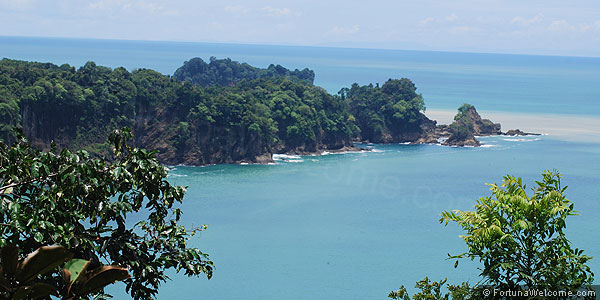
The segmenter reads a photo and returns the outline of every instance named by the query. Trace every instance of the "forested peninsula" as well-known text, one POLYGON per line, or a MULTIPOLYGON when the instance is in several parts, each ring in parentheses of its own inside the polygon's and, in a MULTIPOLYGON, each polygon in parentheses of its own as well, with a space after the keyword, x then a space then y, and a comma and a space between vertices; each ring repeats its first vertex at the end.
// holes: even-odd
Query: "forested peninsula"
POLYGON ((58 148, 84 149, 93 154, 105 154, 109 152, 107 137, 115 128, 130 127, 134 133, 136 147, 157 150, 157 158, 164 164, 204 165, 226 163, 271 163, 273 153, 309 154, 324 151, 338 151, 353 150, 353 141, 381 143, 444 143, 448 145, 469 146, 480 145, 474 135, 501 134, 500 125, 481 119, 473 106, 464 104, 452 125, 440 125, 424 116, 425 105, 422 96, 416 92, 416 86, 408 79, 390 79, 381 86, 354 84, 333 96, 313 83, 315 75, 311 69, 289 70, 279 65, 270 65, 266 70, 227 59, 211 58, 208 63, 197 57, 186 62, 171 77, 149 69, 136 69, 131 72, 121 67, 113 69, 89 62, 78 69, 67 64, 61 65, 4 59, 0 61, 0 139, 10 145, 17 138, 12 128, 20 128, 28 139, 37 147, 48 149, 53 142, 58 148))

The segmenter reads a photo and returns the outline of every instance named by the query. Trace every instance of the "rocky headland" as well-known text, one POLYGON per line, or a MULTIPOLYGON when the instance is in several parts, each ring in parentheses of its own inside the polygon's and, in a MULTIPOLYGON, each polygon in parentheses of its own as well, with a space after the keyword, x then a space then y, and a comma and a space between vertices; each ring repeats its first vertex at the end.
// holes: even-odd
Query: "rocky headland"
POLYGON ((148 69, 136 69, 131 72, 123 68, 112 69, 89 62, 77 69, 71 66, 0 59, 0 114, 0 141, 11 145, 17 137, 12 129, 18 127, 34 146, 48 150, 54 145, 59 149, 85 150, 92 155, 107 157, 112 152, 105 140, 113 130, 129 126, 135 137, 132 142, 133 146, 154 150, 160 162, 169 165, 199 165, 252 163, 273 163, 273 154, 307 155, 364 150, 353 146, 356 141, 375 143, 432 143, 450 146, 480 146, 477 136, 496 135, 531 135, 517 129, 502 133, 500 124, 482 118, 472 105, 465 104, 459 108, 452 124, 439 125, 424 114, 425 104, 414 83, 406 78, 387 80, 384 84, 352 85, 333 94, 313 84, 314 72, 310 70, 292 70, 276 65, 261 69, 227 59, 212 59, 207 63, 199 59, 191 59, 171 77, 148 69))
POLYGON ((424 144, 428 143, 435 144, 440 144, 445 146, 474 147, 482 145, 477 138, 479 136, 494 136, 499 135, 516 136, 541 135, 537 133, 530 133, 524 132, 519 129, 512 129, 502 133, 500 123, 495 123, 488 119, 483 119, 479 114, 474 106, 469 104, 464 104, 458 109, 458 113, 454 118, 454 122, 448 125, 444 124, 438 125, 437 122, 429 119, 424 114, 421 129, 421 136, 415 140, 407 141, 415 144, 424 144))

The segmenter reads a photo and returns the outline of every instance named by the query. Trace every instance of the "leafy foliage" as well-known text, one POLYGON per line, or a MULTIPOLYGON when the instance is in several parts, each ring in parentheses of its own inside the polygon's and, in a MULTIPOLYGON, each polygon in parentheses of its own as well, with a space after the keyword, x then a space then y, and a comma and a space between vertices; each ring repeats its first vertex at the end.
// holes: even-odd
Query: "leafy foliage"
POLYGON ((462 300, 471 299, 475 295, 474 290, 470 288, 468 283, 464 283, 460 285, 446 285, 447 278, 438 282, 432 281, 426 276, 424 279, 417 282, 415 286, 419 291, 411 297, 404 286, 402 286, 397 290, 389 293, 388 298, 395 300, 450 300, 448 299, 457 300, 462 300), (447 288, 449 292, 444 293, 442 288, 447 288))
POLYGON ((270 78, 283 77, 292 80, 301 80, 312 84, 315 76, 314 71, 307 69, 291 71, 279 65, 275 65, 271 64, 267 69, 253 67, 246 63, 241 63, 228 59, 218 59, 211 57, 209 63, 204 62, 201 58, 196 57, 184 62, 184 65, 176 70, 173 77, 180 81, 187 81, 195 85, 199 85, 205 87, 218 85, 225 86, 232 86, 243 80, 251 80, 265 78, 270 78))
POLYGON ((457 121, 464 118, 468 117, 468 114, 470 110, 474 109, 474 106, 470 104, 465 103, 458 108, 458 112, 456 116, 455 114, 454 120, 457 121))
POLYGON ((103 266, 91 271, 85 270, 90 262, 82 259, 69 259, 74 255, 61 246, 43 246, 19 260, 18 249, 12 245, 7 245, 2 248, 1 253, 2 262, 0 270, 0 299, 13 300, 38 299, 48 299, 52 295, 66 300, 79 299, 112 283, 129 277, 127 269, 115 266, 103 266), (54 270, 59 266, 66 262, 63 269, 64 277, 46 278, 46 283, 38 277, 54 270))
POLYGON ((110 163, 102 158, 91 158, 86 151, 72 152, 66 149, 59 152, 53 147, 48 153, 31 146, 22 136, 17 135, 16 142, 10 147, 0 142, 0 224, 0 246, 15 245, 26 253, 48 244, 61 244, 77 257, 90 261, 89 268, 97 268, 104 264, 111 264, 129 269, 132 277, 125 280, 128 292, 136 299, 149 299, 156 295, 160 283, 168 279, 164 270, 173 268, 191 277, 205 273, 210 279, 214 265, 201 250, 187 247, 188 239, 200 229, 187 230, 180 223, 182 211, 174 206, 183 200, 185 188, 171 185, 166 179, 168 171, 154 157, 154 153, 130 146, 131 134, 128 129, 114 132, 109 140, 114 153, 110 163), (128 223, 127 218, 135 214, 147 217, 133 225, 128 223))
MULTIPOLYGON (((532 196, 527 195, 526 186, 522 183, 522 179, 507 175, 501 185, 490 184, 492 196, 480 198, 475 206, 475 211, 444 211, 441 215, 440 223, 457 222, 467 233, 462 237, 468 248, 468 252, 449 257, 455 259, 467 258, 476 259, 483 263, 481 275, 483 280, 472 288, 466 281, 459 285, 446 285, 446 279, 438 282, 432 282, 427 278, 417 282, 416 286, 420 291, 411 297, 403 285, 399 290, 390 292, 389 298, 397 300, 422 300, 426 299, 445 300, 458 300, 490 298, 497 299, 513 299, 509 297, 501 298, 491 291, 497 290, 514 292, 525 289, 545 289, 549 291, 568 291, 572 292, 590 290, 594 275, 586 262, 592 258, 583 254, 583 251, 572 247, 564 232, 567 217, 575 214, 572 202, 568 200, 564 194, 566 187, 561 186, 561 175, 557 172, 546 171, 542 175, 542 181, 537 181, 532 196), (444 287, 449 292, 443 293, 444 287)), ((543 297, 533 296, 525 299, 547 299, 543 297)), ((583 299, 595 299, 595 296, 587 296, 583 299)), ((575 299, 568 297, 560 299, 575 299)))
POLYGON ((398 135, 408 131, 413 131, 419 126, 422 119, 421 111, 426 110, 422 96, 416 93, 416 87, 410 80, 406 78, 401 79, 390 79, 384 83, 382 87, 370 85, 360 86, 356 83, 352 85, 350 89, 344 88, 339 93, 342 98, 346 100, 349 106, 350 112, 356 119, 361 131, 361 139, 373 142, 390 142, 389 138, 385 135, 398 135))
POLYGON ((474 211, 443 211, 440 223, 456 222, 467 232, 463 237, 469 251, 452 258, 464 258, 477 259, 483 263, 481 275, 487 284, 506 289, 514 289, 519 286, 534 287, 548 287, 556 289, 577 289, 592 282, 594 275, 587 264, 591 257, 584 255, 582 250, 572 247, 564 232, 567 217, 575 214, 572 202, 568 200, 564 194, 566 187, 561 186, 561 174, 548 171, 542 174, 542 181, 536 181, 536 185, 531 196, 527 194, 526 188, 521 179, 509 175, 505 176, 502 185, 490 184, 492 195, 478 200, 474 211))
MULTIPOLYGON (((35 146, 48 149, 51 141, 55 142, 58 148, 84 149, 93 154, 110 155, 109 145, 105 142, 112 129, 130 126, 136 135, 134 143, 137 147, 159 150, 156 157, 163 163, 172 164, 186 163, 195 165, 252 161, 257 157, 277 151, 314 151, 320 148, 335 149, 350 145, 352 137, 359 131, 344 101, 311 84, 306 80, 299 80, 291 73, 285 76, 257 75, 257 79, 244 79, 235 85, 217 85, 206 88, 179 81, 148 69, 140 69, 129 72, 123 68, 109 69, 89 62, 77 70, 67 65, 60 66, 3 59, 0 63, 0 94, 5 94, 0 104, 7 109, 0 112, 5 118, 0 119, 0 138, 9 145, 16 140, 10 127, 21 125, 25 134, 35 146)), ((286 73, 275 66, 272 72, 286 73)), ((227 62, 213 60, 214 65, 227 62)))
POLYGON ((468 104, 464 104, 458 108, 458 112, 454 118, 455 121, 450 125, 450 129, 452 133, 450 140, 459 140, 474 139, 474 124, 469 115, 470 110, 474 109, 474 106, 468 104))

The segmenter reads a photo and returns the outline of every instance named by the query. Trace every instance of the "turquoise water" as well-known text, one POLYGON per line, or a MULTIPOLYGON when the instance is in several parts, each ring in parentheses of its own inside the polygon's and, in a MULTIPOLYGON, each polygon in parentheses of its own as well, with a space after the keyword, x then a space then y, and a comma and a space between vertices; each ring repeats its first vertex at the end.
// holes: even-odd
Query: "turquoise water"
MULTIPOLYGON (((456 148, 431 145, 368 145, 376 151, 303 157, 268 165, 223 165, 204 167, 175 167, 170 178, 175 184, 190 186, 183 205, 186 226, 209 224, 209 228, 190 242, 210 254, 217 267, 212 280, 193 278, 172 274, 173 280, 162 286, 159 299, 386 299, 387 293, 403 284, 409 286, 426 276, 436 280, 446 277, 453 283, 464 281, 477 282, 477 263, 463 261, 456 270, 453 261, 446 260, 447 253, 456 254, 465 251, 457 226, 444 227, 437 222, 442 210, 471 208, 477 198, 490 194, 485 182, 500 182, 503 175, 510 173, 532 183, 545 169, 558 169, 563 173, 568 195, 582 215, 569 219, 568 233, 575 246, 596 257, 591 264, 593 270, 600 274, 600 246, 596 232, 600 225, 600 144, 564 141, 548 136, 518 138, 488 137, 481 139, 485 146, 480 148, 456 148)), ((465 101, 482 110, 600 116, 600 58, 585 58, 404 51, 215 44, 0 37, 0 57, 81 65, 91 59, 102 65, 152 68, 169 75, 190 57, 226 57, 264 67, 271 63, 278 63, 290 68, 313 68, 316 73, 316 83, 335 93, 339 88, 354 83, 384 82, 387 78, 408 77, 415 81, 429 108, 454 109, 465 101)), ((120 299, 126 299, 121 284, 109 288, 120 299)))
MULTIPOLYGON (((600 244, 595 233, 600 217, 598 197, 600 193, 600 148, 595 144, 569 143, 545 137, 510 138, 490 137, 481 140, 489 146, 481 148, 455 148, 430 145, 373 145, 378 152, 338 154, 302 157, 300 162, 279 162, 275 165, 225 165, 205 167, 176 167, 172 174, 173 183, 190 186, 185 202, 185 222, 193 225, 210 224, 209 228, 193 244, 210 253, 217 266, 215 276, 210 281, 178 277, 161 288, 160 299, 195 299, 198 292, 208 299, 386 299, 387 293, 403 284, 413 286, 414 282, 426 276, 436 279, 448 277, 450 282, 468 281, 477 283, 477 265, 470 262, 461 263, 455 270, 452 261, 445 260, 447 253, 457 254, 465 251, 457 226, 444 227, 437 222, 442 210, 471 208, 476 199, 490 194, 486 182, 500 182, 503 175, 508 173, 520 176, 530 183, 538 179, 542 170, 557 167, 564 175, 564 183, 570 186, 566 193, 582 213, 568 222, 568 233, 575 246, 585 249, 589 255, 600 257, 600 244)), ((597 273, 600 268, 600 260, 594 260, 591 265, 597 273)))
POLYGON ((5 37, 0 37, 0 57, 75 65, 80 66, 90 59, 101 65, 114 67, 123 66, 130 70, 136 68, 151 68, 166 74, 171 74, 187 60, 193 57, 201 57, 206 60, 211 56, 222 58, 227 57, 256 66, 265 67, 272 63, 280 64, 289 68, 310 68, 316 71, 315 83, 333 93, 356 82, 360 84, 383 83, 389 78, 409 77, 413 80, 424 97, 428 108, 455 109, 465 102, 474 104, 479 110, 507 111, 512 112, 581 114, 600 116, 600 58, 568 57, 416 51, 283 46, 246 45, 228 44, 133 41, 5 37))

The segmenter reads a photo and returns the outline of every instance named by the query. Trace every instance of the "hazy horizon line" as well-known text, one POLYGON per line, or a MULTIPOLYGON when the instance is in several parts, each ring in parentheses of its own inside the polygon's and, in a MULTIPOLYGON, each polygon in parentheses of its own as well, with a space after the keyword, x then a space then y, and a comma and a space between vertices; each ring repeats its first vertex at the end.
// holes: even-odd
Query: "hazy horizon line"
POLYGON ((26 38, 49 39, 84 40, 109 41, 138 42, 173 43, 206 44, 242 45, 253 46, 295 47, 320 48, 345 49, 372 50, 397 51, 431 52, 450 53, 478 54, 489 55, 503 55, 526 56, 558 57, 577 58, 584 58, 599 59, 600 56, 567 55, 528 53, 498 52, 454 50, 415 49, 407 49, 384 47, 376 48, 378 47, 355 46, 347 46, 316 44, 311 45, 293 44, 254 43, 248 42, 237 42, 233 41, 229 42, 219 41, 205 41, 163 40, 159 39, 153 40, 108 38, 88 37, 76 37, 54 36, 42 36, 4 35, 0 35, 0 38, 26 38))

